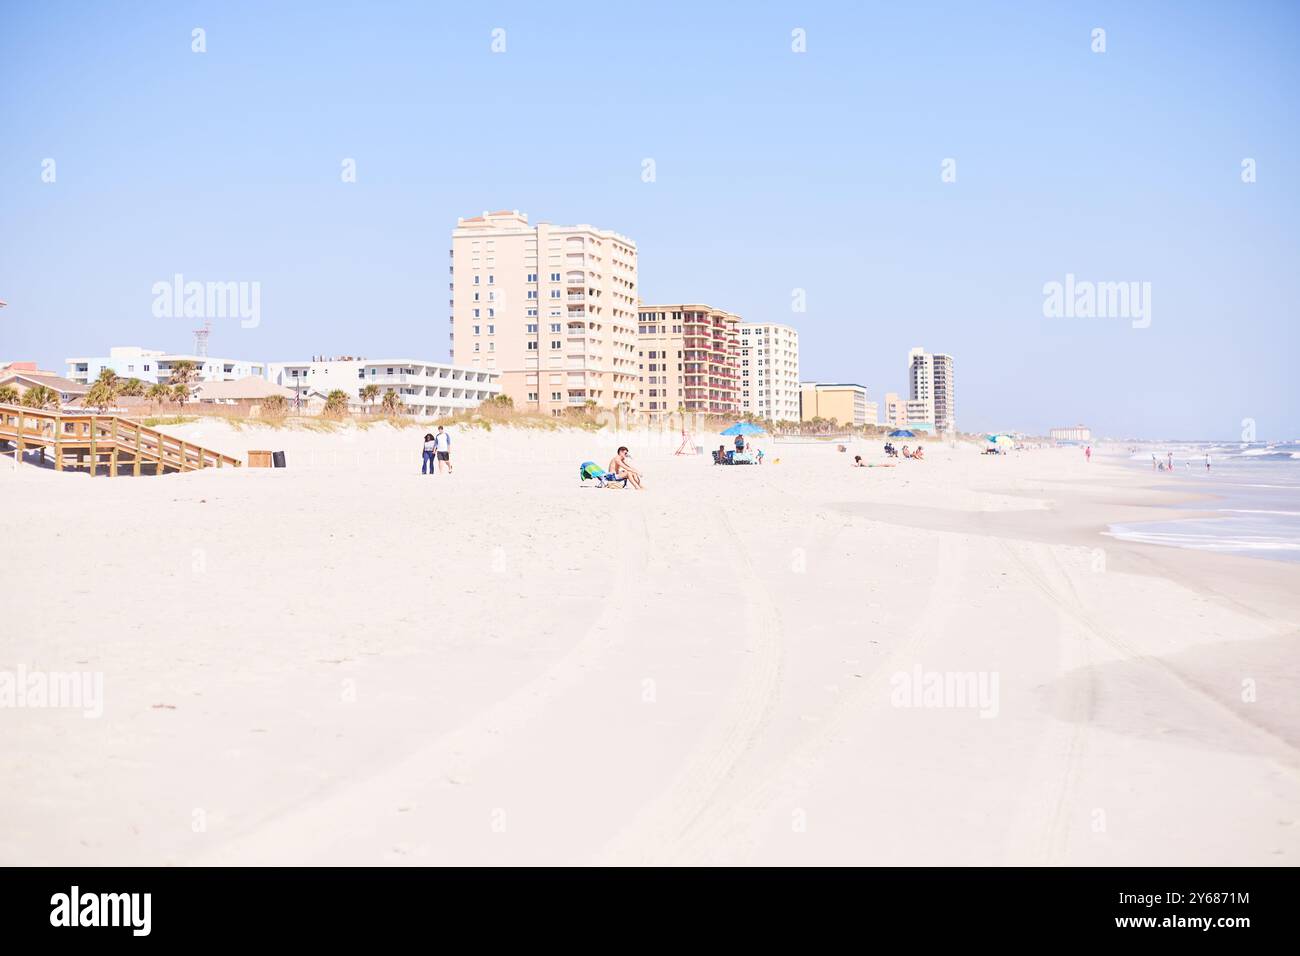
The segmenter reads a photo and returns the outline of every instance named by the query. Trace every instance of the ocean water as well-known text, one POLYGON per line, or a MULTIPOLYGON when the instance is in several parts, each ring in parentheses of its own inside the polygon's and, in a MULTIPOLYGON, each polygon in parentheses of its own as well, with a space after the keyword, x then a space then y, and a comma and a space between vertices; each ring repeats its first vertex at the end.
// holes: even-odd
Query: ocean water
POLYGON ((1144 444, 1125 451, 1131 467, 1144 469, 1156 481, 1167 480, 1182 488, 1216 496, 1203 502, 1179 507, 1214 513, 1213 517, 1145 522, 1110 526, 1109 533, 1121 539, 1277 560, 1300 561, 1300 442, 1242 443, 1179 442, 1162 445, 1144 444), (1170 452, 1174 453, 1174 472, 1151 471, 1151 455, 1163 463, 1170 452), (1211 467, 1207 472, 1204 455, 1211 455, 1211 467))

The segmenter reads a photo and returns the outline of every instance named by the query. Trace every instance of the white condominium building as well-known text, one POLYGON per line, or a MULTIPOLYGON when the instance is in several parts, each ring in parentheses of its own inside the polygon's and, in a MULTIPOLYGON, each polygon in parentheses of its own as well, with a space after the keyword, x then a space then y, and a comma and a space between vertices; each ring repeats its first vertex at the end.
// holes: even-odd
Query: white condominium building
POLYGON ((111 347, 108 356, 71 358, 66 359, 67 378, 82 384, 88 384, 96 380, 103 369, 111 369, 119 378, 135 378, 147 383, 168 383, 175 362, 190 361, 196 369, 195 380, 205 382, 234 381, 251 376, 264 377, 266 370, 265 363, 245 360, 225 359, 132 347, 111 347))
POLYGON ((592 402, 607 409, 626 403, 634 408, 638 393, 637 328, 638 269, 636 244, 624 235, 587 225, 529 224, 527 215, 513 210, 460 219, 451 237, 451 354, 453 363, 499 376, 501 388, 518 409, 561 415, 568 408, 592 402))
POLYGON ((788 326, 774 323, 752 324, 741 325, 740 336, 740 409, 765 420, 796 422, 800 420, 800 387, 799 340, 797 331, 788 326))
POLYGON ((907 410, 909 423, 931 422, 939 433, 955 430, 955 387, 952 356, 941 353, 927 353, 920 346, 909 351, 909 401, 907 410), (913 403, 924 403, 925 409, 913 410, 913 403))
POLYGON ((1057 441, 1067 441, 1086 442, 1092 439, 1090 428, 1086 425, 1079 424, 1069 427, 1052 428, 1049 432, 1050 438, 1057 441))
POLYGON ((313 392, 324 396, 337 389, 347 392, 352 408, 377 407, 390 389, 398 394, 409 414, 432 417, 448 415, 474 407, 501 393, 497 374, 491 370, 459 367, 450 364, 408 359, 365 359, 346 356, 342 357, 317 357, 305 362, 275 362, 268 365, 268 377, 273 383, 291 388, 304 403, 313 392), (368 385, 378 386, 378 395, 369 400, 362 400, 361 390, 368 385))

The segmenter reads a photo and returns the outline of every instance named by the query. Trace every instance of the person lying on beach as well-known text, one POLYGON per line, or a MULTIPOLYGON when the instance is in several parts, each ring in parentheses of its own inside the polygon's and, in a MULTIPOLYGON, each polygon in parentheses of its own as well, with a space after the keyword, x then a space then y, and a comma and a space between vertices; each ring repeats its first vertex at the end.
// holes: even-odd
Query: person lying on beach
POLYGON ((617 450, 616 454, 608 466, 607 471, 615 475, 617 479, 627 478, 629 485, 638 490, 642 490, 641 473, 629 464, 628 459, 630 455, 627 446, 620 446, 617 450))

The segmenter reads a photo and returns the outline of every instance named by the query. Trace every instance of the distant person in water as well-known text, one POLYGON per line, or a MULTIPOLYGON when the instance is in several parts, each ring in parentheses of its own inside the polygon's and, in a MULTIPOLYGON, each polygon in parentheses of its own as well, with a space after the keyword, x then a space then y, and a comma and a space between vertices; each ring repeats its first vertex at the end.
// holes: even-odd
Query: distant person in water
POLYGON ((1209 471, 1211 467, 1211 457, 1208 452, 1205 456, 1205 462, 1206 470, 1209 471))

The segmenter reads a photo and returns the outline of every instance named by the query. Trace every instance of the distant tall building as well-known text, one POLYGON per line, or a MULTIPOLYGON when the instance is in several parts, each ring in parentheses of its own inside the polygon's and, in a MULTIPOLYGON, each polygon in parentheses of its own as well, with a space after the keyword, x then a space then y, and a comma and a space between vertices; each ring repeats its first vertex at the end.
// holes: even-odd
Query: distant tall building
POLYGON ((1049 435, 1052 440, 1086 442, 1091 441, 1091 431, 1089 427, 1080 424, 1071 427, 1053 428, 1049 430, 1049 435))
POLYGON ((773 323, 741 324, 740 337, 740 410, 770 421, 798 421, 800 413, 799 340, 797 331, 789 326, 773 323))
POLYGON ((941 433, 955 430, 955 387, 952 356, 941 353, 927 353, 920 346, 909 351, 909 401, 908 414, 909 424, 933 423, 936 432, 941 433), (913 409, 913 403, 923 403, 924 408, 918 405, 913 409))
POLYGON ((842 425, 861 426, 867 424, 867 390, 865 386, 849 383, 820 383, 806 382, 801 384, 801 421, 808 422, 816 418, 834 420, 842 425))
POLYGON ((636 360, 639 381, 635 407, 653 417, 681 410, 734 416, 740 412, 739 347, 741 320, 739 316, 702 304, 673 304, 669 305, 641 305, 638 315, 636 360))
POLYGON ((905 427, 907 423, 906 403, 896 392, 889 392, 884 395, 884 416, 882 424, 898 428, 905 427))
POLYGON ((527 215, 511 210, 460 219, 451 237, 451 363, 500 375, 501 391, 512 399, 516 408, 560 415, 565 409, 593 402, 604 409, 637 401, 637 250, 634 241, 617 233, 587 225, 529 224, 527 215))

